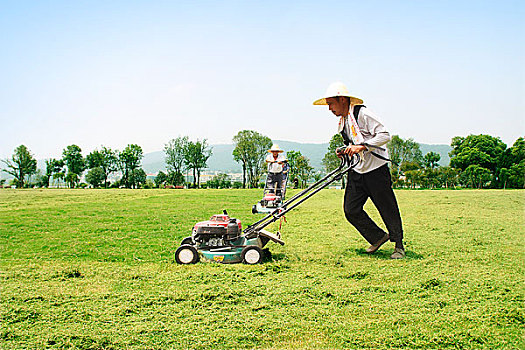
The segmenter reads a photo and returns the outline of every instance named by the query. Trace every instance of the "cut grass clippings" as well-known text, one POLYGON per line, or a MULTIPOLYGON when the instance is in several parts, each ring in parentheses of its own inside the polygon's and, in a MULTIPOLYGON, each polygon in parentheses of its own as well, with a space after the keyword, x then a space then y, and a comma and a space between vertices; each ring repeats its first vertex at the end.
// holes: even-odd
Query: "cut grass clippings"
MULTIPOLYGON (((246 225, 260 218, 251 214, 251 207, 260 197, 260 190, 0 190, 0 323, 0 349, 370 349, 518 349, 524 347, 524 224, 525 192, 521 190, 397 191, 406 236, 407 258, 398 262, 389 259, 393 246, 388 242, 373 256, 365 254, 366 242, 345 220, 342 210, 342 190, 324 190, 288 215, 282 231, 286 245, 268 244, 273 256, 271 260, 256 266, 204 263, 188 266, 175 265, 173 254, 182 238, 190 234, 192 225, 226 209, 246 225)), ((374 220, 380 222, 378 212, 369 202, 366 208, 374 220)))

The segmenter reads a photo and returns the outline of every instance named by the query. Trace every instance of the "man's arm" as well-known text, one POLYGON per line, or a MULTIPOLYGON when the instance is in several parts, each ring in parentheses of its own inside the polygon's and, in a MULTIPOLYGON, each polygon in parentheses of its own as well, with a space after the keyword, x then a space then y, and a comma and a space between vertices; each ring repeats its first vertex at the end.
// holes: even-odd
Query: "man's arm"
POLYGON ((388 143, 391 139, 390 133, 388 132, 386 128, 372 112, 365 108, 362 113, 360 117, 363 117, 364 124, 369 133, 374 137, 365 141, 369 145, 379 147, 383 146, 388 143))

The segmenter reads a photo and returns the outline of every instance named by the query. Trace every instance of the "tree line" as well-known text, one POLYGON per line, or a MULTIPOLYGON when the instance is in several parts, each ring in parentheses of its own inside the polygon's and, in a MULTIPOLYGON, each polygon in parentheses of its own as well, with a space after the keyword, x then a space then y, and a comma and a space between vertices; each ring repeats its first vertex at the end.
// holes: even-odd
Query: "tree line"
POLYGON ((128 188, 136 188, 145 181, 146 175, 140 164, 143 154, 142 148, 135 144, 131 144, 121 151, 103 147, 99 150, 95 150, 83 157, 81 148, 75 144, 64 147, 61 159, 47 159, 45 172, 41 173, 37 168, 37 161, 25 145, 21 145, 15 149, 11 158, 3 161, 7 168, 3 170, 14 177, 11 184, 20 188, 34 186, 42 187, 59 186, 63 182, 70 188, 79 187, 82 174, 87 170, 85 177, 86 182, 94 187, 108 187, 108 176, 117 171, 121 171, 122 176, 117 185, 121 184, 128 188))
MULTIPOLYGON (((463 137, 454 137, 451 143, 450 162, 449 166, 439 166, 441 156, 433 151, 423 155, 417 142, 412 139, 403 139, 395 134, 387 145, 389 156, 392 161, 390 167, 392 180, 394 188, 427 188, 431 189, 444 188, 455 188, 459 186, 465 188, 524 188, 525 174, 525 141, 523 137, 518 138, 510 148, 502 142, 500 138, 482 134, 463 137)), ((331 139, 328 151, 323 159, 323 164, 328 172, 340 164, 335 154, 335 149, 343 144, 342 137, 338 134, 331 139)))
MULTIPOLYGON (((100 150, 96 149, 83 158, 80 146, 72 144, 63 150, 61 159, 47 159, 44 174, 37 167, 37 162, 33 155, 25 145, 21 145, 16 148, 11 158, 1 161, 7 166, 3 171, 15 177, 10 183, 18 188, 31 187, 48 187, 52 186, 59 187, 61 183, 65 183, 68 188, 85 187, 89 184, 94 188, 103 187, 118 187, 133 188, 154 187, 154 183, 148 183, 147 176, 141 165, 143 157, 143 151, 141 146, 134 144, 129 144, 121 151, 102 146, 100 150), (120 178, 110 184, 109 177, 116 172, 120 172, 120 178), (79 182, 85 172, 85 183, 79 182)), ((211 155, 211 150, 206 141, 190 141, 186 136, 170 141, 165 147, 168 176, 164 181, 177 185, 184 182, 183 170, 190 169, 199 174, 202 168, 206 167, 206 161, 211 155)), ((195 176, 194 184, 198 182, 199 177, 195 176)))
MULTIPOLYGON (((103 146, 83 157, 81 147, 69 144, 62 152, 62 159, 47 159, 45 173, 41 173, 37 168, 37 161, 24 144, 16 148, 11 158, 1 161, 8 167, 3 170, 14 177, 11 184, 20 188, 37 186, 42 187, 59 186, 64 183, 71 188, 88 186, 99 187, 151 188, 156 187, 203 187, 200 181, 201 174, 213 152, 206 139, 192 141, 186 135, 171 140, 164 146, 166 173, 160 171, 151 183, 141 165, 143 150, 139 145, 129 144, 121 152, 103 146), (184 171, 190 171, 194 177, 192 183, 185 183, 184 171), (121 177, 111 183, 108 178, 118 171, 121 177), (80 182, 85 171, 85 183, 80 182)), ((524 188, 525 170, 525 142, 522 136, 510 148, 498 138, 487 135, 473 135, 452 138, 449 166, 439 166, 440 155, 432 151, 423 155, 417 142, 394 135, 387 146, 392 162, 390 166, 393 186, 397 188, 455 188, 459 186, 469 188, 524 188)), ((241 130, 233 138, 234 148, 232 158, 242 166, 243 183, 232 182, 228 175, 223 173, 216 175, 204 185, 212 188, 255 188, 263 186, 262 178, 266 172, 265 158, 273 143, 270 138, 252 130, 241 130)), ((293 186, 304 188, 310 180, 318 180, 324 174, 314 171, 309 159, 296 150, 287 150, 287 157, 290 167, 289 178, 293 186)), ((330 141, 328 149, 322 161, 325 172, 330 172, 339 165, 340 161, 335 154, 335 149, 343 145, 342 137, 337 133, 330 141)))
MULTIPOLYGON (((139 145, 131 144, 121 151, 102 146, 100 150, 94 150, 83 158, 81 148, 76 145, 67 146, 62 153, 62 159, 47 159, 45 173, 41 173, 37 168, 37 161, 24 144, 16 148, 11 158, 3 161, 7 167, 4 171, 15 177, 10 183, 20 188, 27 187, 59 187, 62 182, 70 188, 91 186, 95 188, 102 187, 150 188, 155 187, 187 187, 198 188, 202 187, 221 188, 254 188, 261 187, 262 178, 266 172, 265 158, 273 143, 269 137, 252 130, 241 130, 233 138, 234 148, 232 158, 242 166, 243 174, 243 183, 232 182, 227 174, 221 173, 215 176, 204 185, 200 183, 201 173, 207 166, 207 162, 212 154, 212 149, 208 144, 206 139, 193 141, 186 136, 181 136, 171 140, 164 146, 166 173, 160 170, 152 182, 147 179, 145 171, 141 167, 143 152, 139 145), (184 174, 187 170, 193 174, 193 183, 187 183, 184 174), (108 179, 117 171, 122 176, 111 184, 108 179), (85 172, 85 183, 79 182, 85 172)), ((296 187, 304 187, 313 173, 313 169, 308 158, 302 155, 300 151, 288 150, 288 160, 291 167, 290 178, 295 179, 296 187)))

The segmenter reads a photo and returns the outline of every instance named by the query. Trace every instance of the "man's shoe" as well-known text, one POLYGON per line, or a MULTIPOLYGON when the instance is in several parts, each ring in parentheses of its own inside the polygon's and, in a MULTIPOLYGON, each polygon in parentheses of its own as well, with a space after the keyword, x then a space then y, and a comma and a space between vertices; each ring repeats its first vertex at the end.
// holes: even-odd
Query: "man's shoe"
POLYGON ((383 244, 389 240, 389 235, 387 234, 385 234, 380 240, 366 249, 366 253, 371 254, 376 252, 383 244))
POLYGON ((394 251, 391 256, 391 259, 401 259, 405 257, 405 253, 404 249, 399 248, 395 248, 394 251))

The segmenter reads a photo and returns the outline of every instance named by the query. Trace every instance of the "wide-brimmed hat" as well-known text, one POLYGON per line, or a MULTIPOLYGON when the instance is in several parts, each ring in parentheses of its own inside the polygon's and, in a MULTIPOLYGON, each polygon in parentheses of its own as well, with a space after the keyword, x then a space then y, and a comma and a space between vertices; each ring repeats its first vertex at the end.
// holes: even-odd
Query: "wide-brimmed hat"
POLYGON ((346 86, 341 82, 335 82, 330 84, 326 91, 325 96, 313 102, 314 105, 327 105, 326 98, 342 96, 350 98, 351 105, 363 104, 363 100, 357 97, 351 96, 346 86))
POLYGON ((284 151, 278 147, 280 146, 276 145, 278 144, 273 144, 273 145, 270 150, 267 151, 270 152, 276 151, 280 153, 284 151))

